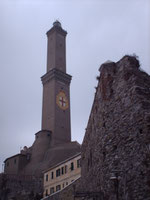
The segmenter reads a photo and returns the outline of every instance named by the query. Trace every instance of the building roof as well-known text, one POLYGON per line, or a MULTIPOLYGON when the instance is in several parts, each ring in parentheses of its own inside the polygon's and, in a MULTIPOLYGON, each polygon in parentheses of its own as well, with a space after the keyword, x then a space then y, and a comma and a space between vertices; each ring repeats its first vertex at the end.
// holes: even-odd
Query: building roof
POLYGON ((27 156, 23 154, 17 154, 15 155, 10 157, 6 159, 5 159, 4 163, 8 160, 18 156, 27 156))
POLYGON ((48 171, 53 169, 66 162, 82 154, 80 153, 82 152, 78 153, 73 156, 69 157, 70 158, 63 160, 65 161, 60 162, 57 164, 51 167, 46 170, 43 171, 43 173, 49 172, 48 171))

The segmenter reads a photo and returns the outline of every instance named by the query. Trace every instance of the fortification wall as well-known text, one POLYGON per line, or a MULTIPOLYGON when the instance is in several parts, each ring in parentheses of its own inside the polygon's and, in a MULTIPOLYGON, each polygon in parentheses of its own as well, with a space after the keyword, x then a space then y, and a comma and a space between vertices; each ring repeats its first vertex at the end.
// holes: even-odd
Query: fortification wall
POLYGON ((100 77, 98 77, 98 84, 92 109, 89 120, 82 147, 82 168, 81 173, 83 190, 94 191, 101 191, 104 195, 105 200, 117 199, 140 200, 144 199, 149 200, 150 198, 150 76, 139 69, 139 61, 134 57, 126 56, 116 63, 104 63, 100 69, 100 77))
POLYGON ((35 176, 21 175, 0 174, 0 199, 5 200, 17 199, 18 200, 32 200, 36 199, 37 200, 41 199, 43 191, 43 181, 41 178, 33 177, 35 176))

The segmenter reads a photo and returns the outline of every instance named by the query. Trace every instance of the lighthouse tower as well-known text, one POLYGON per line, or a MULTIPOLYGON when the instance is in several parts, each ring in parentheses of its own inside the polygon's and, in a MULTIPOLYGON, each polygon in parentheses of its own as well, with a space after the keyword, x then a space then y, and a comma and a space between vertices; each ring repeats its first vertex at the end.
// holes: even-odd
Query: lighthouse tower
POLYGON ((47 70, 46 74, 42 77, 43 89, 43 96, 42 119, 42 130, 46 130, 51 131, 52 135, 51 139, 53 144, 63 143, 70 142, 71 140, 70 116, 70 86, 71 76, 66 73, 66 39, 67 31, 63 30, 59 21, 55 21, 52 28, 47 32, 48 43, 47 50, 47 70))
POLYGON ((5 174, 19 174, 39 176, 43 176, 42 171, 59 163, 81 152, 81 147, 79 143, 75 141, 73 143, 71 140, 70 110, 70 88, 71 76, 66 73, 66 38, 67 32, 63 30, 59 21, 55 21, 52 28, 47 32, 48 43, 47 48, 47 67, 46 74, 43 76, 41 78, 43 86, 43 93, 42 116, 42 126, 40 131, 35 134, 35 140, 32 145, 32 146, 28 148, 25 146, 23 150, 18 154, 8 158, 5 161, 5 174))

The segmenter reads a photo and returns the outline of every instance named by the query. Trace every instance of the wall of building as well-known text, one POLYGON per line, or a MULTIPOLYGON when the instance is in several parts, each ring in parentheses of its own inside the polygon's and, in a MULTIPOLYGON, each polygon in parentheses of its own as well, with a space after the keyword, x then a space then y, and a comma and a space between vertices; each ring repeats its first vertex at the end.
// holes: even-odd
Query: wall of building
POLYGON ((42 130, 35 134, 36 137, 34 142, 32 146, 32 150, 31 161, 32 162, 35 164, 36 164, 42 161, 45 153, 51 146, 51 132, 46 130, 42 130))
POLYGON ((4 169, 5 173, 10 174, 18 174, 27 163, 28 163, 26 155, 18 154, 16 155, 11 157, 7 159, 6 159, 5 163, 5 167, 4 169))

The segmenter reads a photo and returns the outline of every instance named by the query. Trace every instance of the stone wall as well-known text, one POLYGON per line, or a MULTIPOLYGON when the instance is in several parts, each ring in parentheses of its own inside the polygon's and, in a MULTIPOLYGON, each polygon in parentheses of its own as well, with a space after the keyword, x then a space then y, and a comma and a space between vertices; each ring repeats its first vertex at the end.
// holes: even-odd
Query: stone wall
POLYGON ((0 200, 10 200, 14 199, 19 200, 37 200, 41 199, 43 191, 43 181, 41 178, 33 177, 35 176, 30 176, 24 175, 26 176, 20 175, 10 175, 2 173, 1 175, 0 173, 0 200))
POLYGON ((119 199, 124 200, 150 200, 150 76, 144 72, 140 70, 138 60, 133 56, 125 56, 117 63, 112 62, 103 64, 100 68, 100 77, 98 77, 98 84, 93 105, 82 146, 82 170, 81 168, 82 184, 83 190, 92 191, 102 191, 105 200, 119 199))
POLYGON ((62 190, 58 192, 53 194, 54 195, 51 195, 48 197, 41 199, 44 200, 74 200, 74 195, 75 189, 79 187, 80 183, 80 178, 78 179, 68 186, 62 190))

